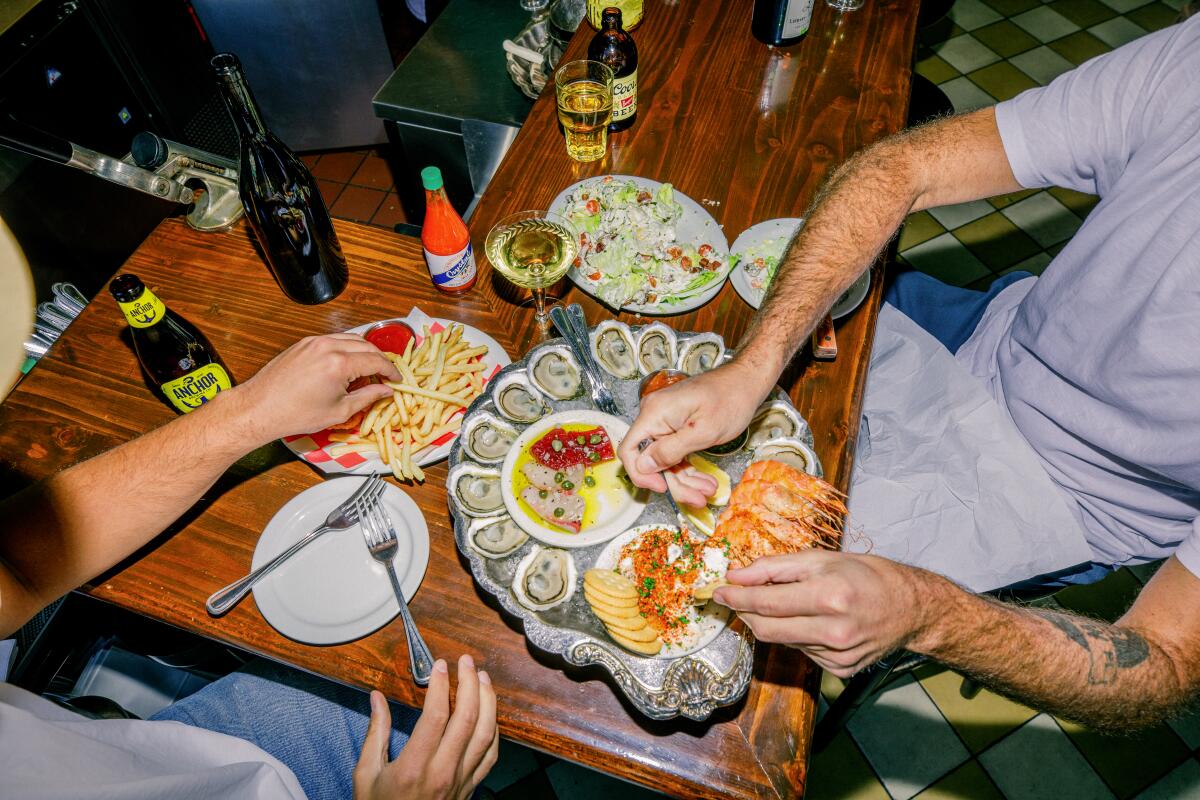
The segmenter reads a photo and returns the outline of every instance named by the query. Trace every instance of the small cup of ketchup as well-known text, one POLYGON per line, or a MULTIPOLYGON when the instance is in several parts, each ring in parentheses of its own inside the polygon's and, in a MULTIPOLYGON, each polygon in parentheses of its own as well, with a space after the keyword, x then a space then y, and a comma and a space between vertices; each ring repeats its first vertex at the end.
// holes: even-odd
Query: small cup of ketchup
POLYGON ((681 371, 670 369, 661 369, 647 375, 639 385, 639 396, 644 397, 651 393, 687 379, 687 374, 681 371))
POLYGON ((402 355, 409 342, 415 339, 416 335, 413 329, 404 322, 397 320, 390 320, 376 323, 366 330, 363 335, 366 340, 381 350, 387 352, 402 355))

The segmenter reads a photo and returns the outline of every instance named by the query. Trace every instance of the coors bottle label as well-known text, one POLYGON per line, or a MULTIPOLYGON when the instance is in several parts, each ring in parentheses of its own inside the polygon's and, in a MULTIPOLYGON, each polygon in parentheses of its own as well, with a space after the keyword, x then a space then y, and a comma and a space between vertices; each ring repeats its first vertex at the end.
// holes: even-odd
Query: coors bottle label
POLYGON ((613 79, 613 105, 612 122, 617 122, 633 116, 637 110, 637 69, 626 76, 613 79))

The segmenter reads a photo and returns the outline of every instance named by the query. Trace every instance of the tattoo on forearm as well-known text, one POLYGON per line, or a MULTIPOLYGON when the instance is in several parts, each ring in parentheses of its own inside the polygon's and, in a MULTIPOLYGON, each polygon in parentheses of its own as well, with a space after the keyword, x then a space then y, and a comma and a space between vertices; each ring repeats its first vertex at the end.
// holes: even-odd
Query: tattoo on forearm
POLYGON ((1120 670, 1133 668, 1143 663, 1149 656, 1149 646, 1144 638, 1132 631, 1083 618, 1052 612, 1037 612, 1041 617, 1057 628, 1073 643, 1088 653, 1089 663, 1088 683, 1092 685, 1106 684, 1116 679, 1120 670))

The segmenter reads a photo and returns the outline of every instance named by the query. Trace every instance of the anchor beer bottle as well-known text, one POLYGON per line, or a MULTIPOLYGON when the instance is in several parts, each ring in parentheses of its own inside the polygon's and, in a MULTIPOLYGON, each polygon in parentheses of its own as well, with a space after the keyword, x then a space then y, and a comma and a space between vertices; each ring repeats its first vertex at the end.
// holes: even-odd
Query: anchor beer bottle
POLYGON ((126 273, 113 278, 109 288, 129 324, 135 351, 143 370, 174 408, 182 413, 189 413, 212 399, 221 391, 231 388, 233 381, 228 370, 206 337, 184 318, 169 309, 136 275, 126 273))

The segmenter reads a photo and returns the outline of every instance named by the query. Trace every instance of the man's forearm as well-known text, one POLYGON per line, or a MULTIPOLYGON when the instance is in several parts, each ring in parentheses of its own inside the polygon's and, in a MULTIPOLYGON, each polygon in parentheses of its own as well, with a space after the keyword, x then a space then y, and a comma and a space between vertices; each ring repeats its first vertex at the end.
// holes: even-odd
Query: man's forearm
POLYGON ((1027 704, 1097 728, 1118 730, 1138 728, 1161 720, 1189 698, 1194 678, 1179 666, 1183 660, 1150 631, 1123 623, 1112 624, 1058 611, 1014 606, 965 592, 941 578, 925 573, 929 593, 925 601, 936 615, 907 647, 972 676, 987 686, 1027 704))
POLYGON ((242 412, 239 391, 233 390, 200 409, 132 441, 71 468, 0 503, 0 572, 0 636, 12 631, 49 602, 125 558, 166 528, 199 498, 233 462, 261 444, 257 433, 247 426, 249 415, 242 412))
POLYGON ((743 339, 739 357, 777 376, 835 301, 879 255, 909 213, 931 207, 977 199, 1018 189, 998 134, 992 108, 940 121, 890 137, 858 153, 835 171, 814 202, 803 228, 785 253, 762 308, 743 339))

